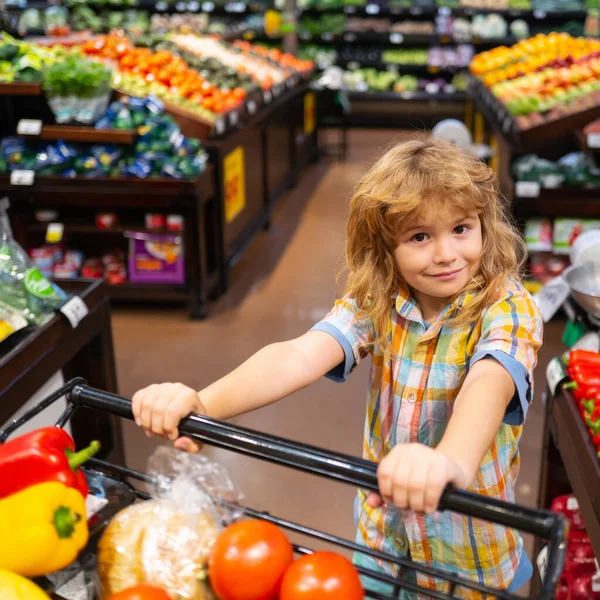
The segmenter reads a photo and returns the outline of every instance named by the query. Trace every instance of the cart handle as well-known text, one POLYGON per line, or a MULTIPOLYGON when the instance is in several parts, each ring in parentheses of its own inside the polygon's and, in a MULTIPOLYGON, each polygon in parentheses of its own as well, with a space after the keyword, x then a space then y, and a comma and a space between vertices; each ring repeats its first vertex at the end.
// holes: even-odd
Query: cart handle
MULTIPOLYGON (((377 492, 377 464, 347 455, 265 434, 200 415, 192 414, 181 421, 179 427, 180 434, 211 445, 325 477, 329 479, 338 480, 377 492)), ((449 510, 520 530, 553 541, 558 530, 564 530, 564 521, 561 516, 546 510, 538 510, 460 490, 448 486, 441 497, 440 510, 449 510)), ((118 416, 133 420, 131 400, 83 385, 76 385, 70 393, 71 401, 81 406, 106 411, 118 416)))

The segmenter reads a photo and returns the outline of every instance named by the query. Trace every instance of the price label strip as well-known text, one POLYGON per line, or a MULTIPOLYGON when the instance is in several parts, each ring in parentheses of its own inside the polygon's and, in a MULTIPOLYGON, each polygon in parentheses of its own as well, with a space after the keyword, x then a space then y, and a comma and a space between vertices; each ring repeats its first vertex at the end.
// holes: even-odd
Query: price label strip
POLYGON ((18 122, 17 129, 17 134, 27 136, 39 136, 41 132, 42 128, 42 120, 26 119, 22 119, 18 122))
POLYGON ((516 184, 516 196, 523 198, 532 198, 539 197, 541 187, 539 182, 523 181, 518 181, 516 184))
POLYGON ((546 369, 546 377, 549 388, 553 396, 555 395, 560 383, 568 378, 565 372, 560 358, 554 357, 549 363, 546 369))
POLYGON ((590 148, 600 148, 600 133, 589 133, 587 136, 587 146, 590 148))
POLYGON ((10 177, 10 184, 17 186, 29 186, 33 185, 35 176, 35 172, 32 170, 12 170, 10 177))
POLYGON ((76 328, 83 319, 88 315, 89 311, 83 300, 78 296, 74 296, 61 307, 60 311, 69 321, 72 327, 76 328))
POLYGON ((52 244, 58 243, 62 240, 64 231, 64 225, 61 223, 50 223, 47 228, 45 238, 47 243, 52 244))

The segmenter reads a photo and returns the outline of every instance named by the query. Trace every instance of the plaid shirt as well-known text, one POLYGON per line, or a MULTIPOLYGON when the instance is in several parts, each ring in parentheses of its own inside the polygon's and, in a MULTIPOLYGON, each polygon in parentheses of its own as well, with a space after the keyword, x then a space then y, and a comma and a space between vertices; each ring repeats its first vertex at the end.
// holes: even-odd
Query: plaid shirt
MULTIPOLYGON (((511 278, 497 301, 483 312, 475 323, 452 328, 442 324, 441 319, 466 305, 473 296, 464 294, 451 304, 427 330, 418 305, 406 289, 399 293, 391 312, 391 350, 384 351, 378 344, 372 344, 375 334, 372 323, 358 318, 356 304, 348 298, 337 301, 331 312, 315 329, 329 332, 340 341, 346 353, 345 378, 360 360, 371 354, 372 362, 363 448, 365 459, 378 463, 396 444, 417 442, 435 447, 441 439, 452 413, 452 407, 470 366, 486 356, 493 356, 512 373, 517 391, 491 447, 486 453, 470 491, 514 503, 514 489, 520 462, 518 447, 525 413, 533 392, 533 371, 542 336, 542 322, 533 300, 520 284, 511 278), (513 374, 520 369, 520 377, 513 374)), ((396 555, 410 555, 414 561, 455 573, 497 589, 507 588, 516 573, 522 550, 522 539, 516 531, 449 512, 421 515, 391 506, 375 509, 368 507, 365 491, 359 491, 357 502, 357 517, 359 536, 368 547, 396 555)), ((418 574, 418 583, 429 589, 446 590, 447 584, 418 574)), ((387 562, 379 562, 382 570, 396 576, 396 570, 387 562)), ((481 398, 481 415, 485 417, 485 398, 481 398)), ((464 598, 473 596, 462 590, 464 598)))

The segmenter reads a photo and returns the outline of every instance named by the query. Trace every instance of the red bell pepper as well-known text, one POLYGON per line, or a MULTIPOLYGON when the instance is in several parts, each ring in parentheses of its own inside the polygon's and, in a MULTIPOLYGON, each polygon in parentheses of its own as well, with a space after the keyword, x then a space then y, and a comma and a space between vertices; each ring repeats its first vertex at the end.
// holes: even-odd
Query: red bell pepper
POLYGON ((572 364, 585 364, 594 366, 600 370, 600 353, 591 351, 578 349, 579 350, 571 350, 569 354, 569 367, 572 364))
POLYGON ((87 448, 78 452, 74 452, 74 441, 65 430, 55 427, 47 427, 36 430, 13 439, 0 446, 0 499, 8 496, 34 485, 45 482, 56 481, 80 491, 85 498, 89 491, 85 475, 78 467, 100 450, 100 443, 95 441, 87 448))
POLYGON ((594 386, 586 385, 585 382, 579 383, 575 381, 570 381, 564 385, 564 388, 572 391, 573 396, 578 400, 586 399, 594 397, 600 397, 600 386, 594 386))

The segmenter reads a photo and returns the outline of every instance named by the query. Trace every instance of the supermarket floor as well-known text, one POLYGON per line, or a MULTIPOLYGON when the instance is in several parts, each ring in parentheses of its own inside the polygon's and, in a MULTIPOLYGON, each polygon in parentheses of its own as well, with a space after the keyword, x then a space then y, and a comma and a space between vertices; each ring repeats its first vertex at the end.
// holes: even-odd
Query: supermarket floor
MULTIPOLYGON (((190 322, 183 310, 139 310, 121 308, 114 311, 114 331, 120 390, 126 396, 153 382, 178 381, 198 390, 232 369, 265 344, 303 334, 328 311, 336 296, 336 274, 342 264, 347 195, 368 164, 399 135, 392 131, 353 131, 350 136, 350 154, 347 163, 324 161, 305 174, 299 185, 281 203, 268 233, 259 236, 232 274, 232 292, 213 306, 210 318, 203 322, 190 322)), ((355 455, 360 455, 365 405, 368 366, 363 363, 343 386, 324 380, 275 405, 235 419, 238 424, 291 439, 355 455)), ((352 502, 355 494, 352 487, 303 474, 224 451, 207 448, 206 454, 228 466, 248 505, 348 538, 353 536, 352 502)), ((522 443, 522 469, 517 491, 520 502, 533 506, 536 502, 541 445, 544 379, 543 367, 559 350, 562 324, 552 322, 546 329, 546 342, 541 354, 536 395, 528 417, 522 443)), ((129 421, 125 426, 127 463, 141 469, 157 441, 148 439, 129 421)))

